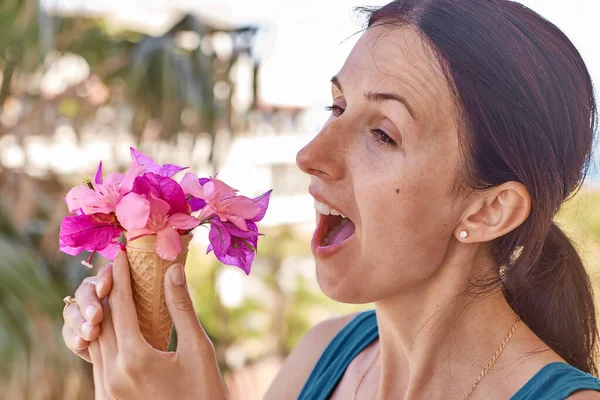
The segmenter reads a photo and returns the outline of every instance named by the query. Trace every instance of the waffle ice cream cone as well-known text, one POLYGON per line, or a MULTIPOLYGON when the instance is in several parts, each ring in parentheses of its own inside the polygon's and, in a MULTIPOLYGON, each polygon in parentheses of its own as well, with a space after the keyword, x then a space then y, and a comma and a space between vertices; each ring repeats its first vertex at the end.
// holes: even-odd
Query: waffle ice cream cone
POLYGON ((126 250, 130 266, 133 297, 138 317, 140 331, 150 345, 161 351, 167 351, 172 329, 172 321, 166 304, 164 290, 164 281, 166 272, 172 264, 181 263, 185 268, 189 245, 192 235, 181 236, 182 244, 182 250, 174 261, 164 260, 157 255, 154 248, 156 235, 144 236, 132 241, 127 241, 126 250))

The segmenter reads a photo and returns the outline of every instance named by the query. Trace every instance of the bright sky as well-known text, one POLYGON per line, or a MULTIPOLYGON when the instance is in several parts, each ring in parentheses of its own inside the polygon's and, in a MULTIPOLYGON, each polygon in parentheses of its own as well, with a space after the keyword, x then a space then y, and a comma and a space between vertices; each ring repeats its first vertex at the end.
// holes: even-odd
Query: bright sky
MULTIPOLYGON (((42 0, 47 4, 53 4, 63 8, 73 8, 111 12, 115 18, 150 25, 162 26, 172 17, 175 10, 194 10, 204 15, 236 23, 255 23, 267 29, 262 41, 263 67, 261 85, 264 99, 269 103, 324 106, 329 100, 330 92, 329 80, 341 66, 357 37, 344 40, 360 29, 362 21, 353 11, 354 6, 382 5, 388 2, 381 0, 250 0, 42 0)), ((582 54, 590 69, 595 82, 600 82, 600 54, 598 43, 600 39, 600 0, 521 0, 524 4, 532 8, 556 24, 570 37, 582 54)))

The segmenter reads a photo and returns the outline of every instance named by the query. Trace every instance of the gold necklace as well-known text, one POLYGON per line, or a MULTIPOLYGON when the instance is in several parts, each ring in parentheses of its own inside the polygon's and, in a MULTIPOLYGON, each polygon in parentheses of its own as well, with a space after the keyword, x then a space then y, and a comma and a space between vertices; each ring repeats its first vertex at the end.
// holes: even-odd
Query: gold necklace
MULTIPOLYGON (((472 393, 482 379, 491 368, 498 358, 504 349, 506 345, 512 336, 515 332, 521 320, 519 316, 508 333, 505 337, 496 351, 486 366, 479 375, 467 393, 463 398, 463 400, 467 399, 472 393)), ((365 377, 372 367, 377 359, 380 353, 380 347, 375 356, 368 367, 363 373, 355 390, 354 395, 354 400, 356 400, 358 391, 365 377)))
POLYGON ((381 347, 379 347, 375 356, 368 367, 363 373, 355 390, 353 399, 356 400, 358 391, 366 375, 370 370, 374 364, 378 357, 380 353, 381 347))

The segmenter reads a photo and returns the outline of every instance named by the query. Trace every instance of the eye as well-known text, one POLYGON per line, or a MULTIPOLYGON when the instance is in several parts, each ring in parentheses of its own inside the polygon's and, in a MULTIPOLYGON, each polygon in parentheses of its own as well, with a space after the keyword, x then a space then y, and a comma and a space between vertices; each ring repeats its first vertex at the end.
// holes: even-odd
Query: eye
POLYGON ((393 147, 397 146, 397 143, 386 133, 383 130, 379 129, 372 129, 371 132, 371 136, 374 141, 378 144, 385 146, 393 147))
POLYGON ((326 105, 325 109, 333 114, 334 116, 338 117, 342 115, 345 110, 341 107, 337 105, 333 104, 335 105, 327 106, 326 105))

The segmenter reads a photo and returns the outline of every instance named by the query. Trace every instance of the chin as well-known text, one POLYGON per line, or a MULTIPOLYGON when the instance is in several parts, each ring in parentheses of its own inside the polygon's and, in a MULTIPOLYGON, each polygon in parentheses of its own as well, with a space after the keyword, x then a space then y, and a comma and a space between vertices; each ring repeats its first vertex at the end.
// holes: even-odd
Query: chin
MULTIPOLYGON (((367 304, 377 299, 371 298, 370 293, 364 291, 365 287, 362 280, 352 278, 352 274, 348 267, 344 268, 340 266, 340 263, 333 263, 332 260, 324 261, 316 259, 316 271, 317 281, 322 292, 328 297, 335 301, 350 304, 367 304)), ((359 265, 356 262, 353 266, 359 265)))

